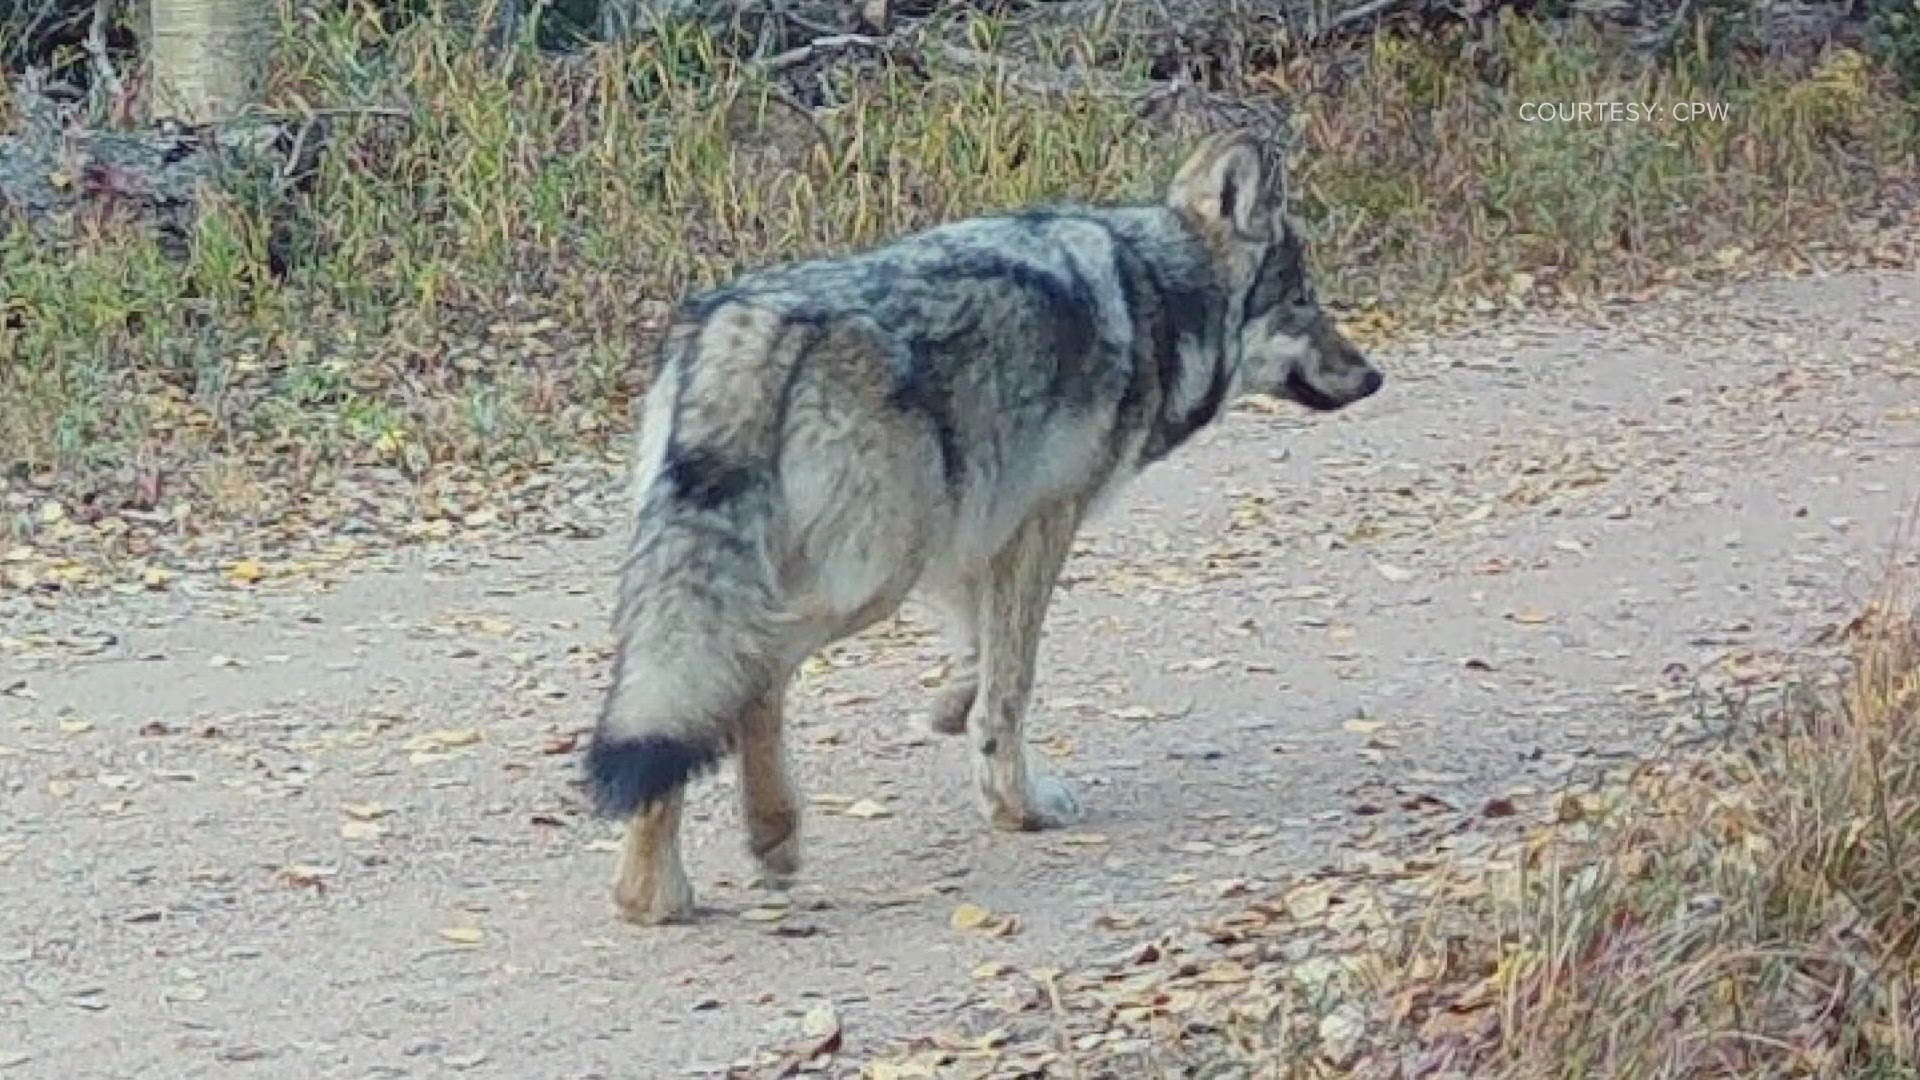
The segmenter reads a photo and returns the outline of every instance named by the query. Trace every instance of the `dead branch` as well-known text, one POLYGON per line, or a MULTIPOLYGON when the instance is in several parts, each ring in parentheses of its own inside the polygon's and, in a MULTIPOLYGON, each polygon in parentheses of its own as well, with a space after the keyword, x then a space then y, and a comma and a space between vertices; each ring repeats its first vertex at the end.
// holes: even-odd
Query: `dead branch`
POLYGON ((122 88, 120 80, 108 52, 107 35, 111 22, 115 0, 96 0, 86 40, 86 49, 93 70, 96 101, 111 102, 119 98, 122 88))

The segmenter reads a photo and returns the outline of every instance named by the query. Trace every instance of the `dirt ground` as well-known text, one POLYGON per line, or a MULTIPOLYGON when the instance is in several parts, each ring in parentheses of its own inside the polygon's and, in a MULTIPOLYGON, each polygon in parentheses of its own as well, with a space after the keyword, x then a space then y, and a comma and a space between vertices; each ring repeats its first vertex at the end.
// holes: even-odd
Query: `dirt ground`
POLYGON ((0 1077, 654 1077, 708 1075, 793 1033, 828 1004, 844 1030, 843 1062, 958 1015, 982 961, 1070 966, 1226 907, 1221 879, 1271 883, 1338 858, 1367 785, 1416 786, 1464 806, 1644 749, 1688 719, 1693 681, 1799 643, 1846 617, 1891 558, 1890 543, 1920 487, 1920 276, 1890 273, 1744 286, 1721 296, 1625 309, 1604 322, 1520 321, 1380 355, 1388 387, 1349 412, 1317 419, 1292 408, 1238 412, 1146 477, 1085 538, 1050 620, 1032 734, 1089 813, 1071 833, 991 834, 973 808, 961 742, 924 735, 919 718, 944 644, 910 617, 840 646, 793 693, 797 773, 811 803, 802 880, 787 898, 753 890, 728 774, 702 784, 691 808, 688 860, 704 911, 693 925, 643 931, 612 918, 615 826, 581 816, 573 738, 590 723, 603 685, 619 507, 609 486, 603 537, 410 547, 331 580, 247 588, 187 578, 156 594, 52 602, 0 595, 0 1077), (962 903, 1018 919, 1002 937, 950 924, 962 903))

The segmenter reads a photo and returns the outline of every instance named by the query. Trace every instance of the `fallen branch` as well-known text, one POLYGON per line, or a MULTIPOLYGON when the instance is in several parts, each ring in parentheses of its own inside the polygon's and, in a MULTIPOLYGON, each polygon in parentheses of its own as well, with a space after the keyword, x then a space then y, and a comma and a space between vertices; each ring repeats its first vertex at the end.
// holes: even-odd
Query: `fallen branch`
POLYGON ((1315 31, 1309 42, 1313 44, 1323 44, 1338 33, 1358 24, 1375 18, 1394 8, 1404 4, 1418 2, 1418 0, 1367 0, 1357 6, 1343 10, 1328 21, 1326 25, 1315 31))
POLYGON ((842 54, 855 49, 866 49, 883 52, 898 48, 900 44, 894 39, 861 34, 846 33, 817 38, 807 43, 755 62, 751 65, 770 73, 779 73, 833 55, 842 54))
POLYGON ((261 113, 194 127, 169 125, 134 131, 88 129, 78 124, 79 107, 50 97, 37 70, 19 78, 14 91, 23 121, 17 134, 0 136, 0 212, 8 227, 23 225, 50 242, 71 238, 77 229, 108 220, 152 230, 167 249, 178 252, 192 229, 208 191, 257 191, 262 212, 277 233, 301 210, 298 195, 315 172, 330 139, 329 126, 338 117, 364 116, 408 120, 411 115, 403 109, 375 106, 308 110, 293 114, 261 113))
POLYGON ((95 100, 111 103, 118 100, 122 89, 122 84, 108 52, 107 33, 111 20, 115 0, 96 0, 86 40, 86 48, 95 78, 94 89, 99 96, 95 100))
POLYGON ((1013 87, 1030 93, 1053 96, 1080 93, 1116 98, 1145 98, 1166 85, 1127 79, 1104 73, 1083 70, 1045 69, 1035 63, 1011 57, 997 56, 954 44, 943 44, 940 51, 943 58, 954 65, 977 71, 985 71, 1003 76, 1013 87))

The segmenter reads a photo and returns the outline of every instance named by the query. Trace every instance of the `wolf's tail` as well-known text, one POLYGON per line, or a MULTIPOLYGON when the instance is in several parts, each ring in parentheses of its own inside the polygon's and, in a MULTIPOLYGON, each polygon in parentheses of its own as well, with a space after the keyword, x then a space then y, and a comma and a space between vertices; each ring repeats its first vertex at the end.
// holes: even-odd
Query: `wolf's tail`
POLYGON ((781 421, 780 387, 800 345, 768 313, 734 311, 726 363, 698 362, 715 346, 697 323, 669 336, 643 422, 635 533, 621 574, 612 680, 585 757, 588 791, 594 811, 608 817, 628 816, 668 797, 732 751, 742 717, 776 688, 781 610, 772 546, 780 506, 774 447, 781 421))

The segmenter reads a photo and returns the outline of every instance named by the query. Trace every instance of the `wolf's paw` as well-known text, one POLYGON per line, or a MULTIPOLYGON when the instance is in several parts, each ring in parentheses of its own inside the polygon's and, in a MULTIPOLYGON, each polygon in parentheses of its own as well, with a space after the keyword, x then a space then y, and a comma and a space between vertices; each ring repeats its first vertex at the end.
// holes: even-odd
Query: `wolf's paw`
POLYGON ((1056 828, 1070 825, 1080 820, 1082 813, 1080 805, 1071 787, 1065 781, 1049 776, 1034 777, 1030 803, 1042 822, 1037 828, 1056 828))
POLYGON ((944 735, 960 735, 966 733, 968 718, 977 697, 978 685, 977 674, 957 674, 949 677, 926 716, 927 726, 934 733, 944 735))
POLYGON ((638 925, 649 926, 680 922, 690 919, 693 913, 693 890, 683 873, 655 880, 631 882, 624 880, 617 882, 614 892, 617 913, 624 920, 638 925))
POLYGON ((801 865, 798 832, 789 832, 782 840, 763 850, 756 849, 752 853, 761 868, 754 882, 762 888, 781 890, 789 888, 801 865))
POLYGON ((1066 827, 1081 819, 1081 807, 1070 786, 1060 779, 1039 775, 1031 780, 1029 789, 1020 806, 997 801, 989 810, 990 821, 997 828, 1012 831, 1036 831, 1066 827))

